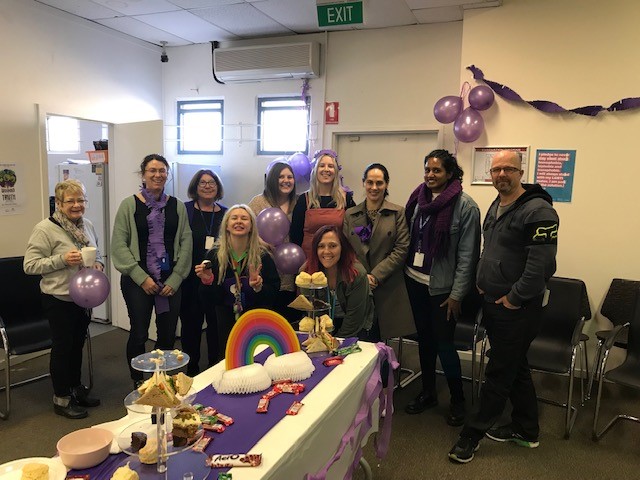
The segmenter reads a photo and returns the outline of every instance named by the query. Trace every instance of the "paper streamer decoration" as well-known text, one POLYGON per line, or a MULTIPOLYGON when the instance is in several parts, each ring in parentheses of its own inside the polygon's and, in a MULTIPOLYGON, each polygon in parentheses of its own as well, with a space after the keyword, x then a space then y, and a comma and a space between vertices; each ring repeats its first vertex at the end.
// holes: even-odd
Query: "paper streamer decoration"
POLYGON ((604 111, 614 112, 632 109, 640 107, 640 97, 631 97, 622 99, 612 104, 607 108, 600 105, 593 105, 569 109, 565 109, 556 103, 545 100, 541 100, 529 101, 522 99, 522 97, 509 87, 493 81, 486 79, 482 70, 473 65, 467 67, 473 74, 474 79, 483 81, 499 96, 507 100, 514 101, 525 102, 537 109, 546 113, 559 113, 572 112, 580 115, 595 116, 604 111))

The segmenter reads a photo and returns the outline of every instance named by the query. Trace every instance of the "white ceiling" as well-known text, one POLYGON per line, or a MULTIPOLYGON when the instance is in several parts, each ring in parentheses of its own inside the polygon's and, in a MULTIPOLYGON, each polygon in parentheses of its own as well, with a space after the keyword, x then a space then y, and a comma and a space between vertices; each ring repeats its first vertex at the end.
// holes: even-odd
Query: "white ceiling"
MULTIPOLYGON (((465 9, 501 6, 502 0, 364 0, 363 7, 365 25, 319 28, 317 23, 316 0, 32 0, 71 14, 156 45, 166 42, 167 46, 181 46, 214 41, 228 41, 261 37, 315 33, 326 30, 366 29, 408 25, 460 21, 465 9)), ((318 3, 331 3, 330 0, 318 0, 318 3)))

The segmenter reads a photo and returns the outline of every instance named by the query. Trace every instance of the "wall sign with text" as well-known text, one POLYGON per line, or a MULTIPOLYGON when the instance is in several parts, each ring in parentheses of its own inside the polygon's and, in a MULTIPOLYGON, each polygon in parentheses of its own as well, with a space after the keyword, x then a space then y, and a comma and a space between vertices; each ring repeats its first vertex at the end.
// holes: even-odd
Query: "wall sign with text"
POLYGON ((538 149, 536 155, 535 182, 541 185, 552 197, 555 202, 571 202, 572 196, 572 190, 575 166, 576 150, 542 150, 538 149))

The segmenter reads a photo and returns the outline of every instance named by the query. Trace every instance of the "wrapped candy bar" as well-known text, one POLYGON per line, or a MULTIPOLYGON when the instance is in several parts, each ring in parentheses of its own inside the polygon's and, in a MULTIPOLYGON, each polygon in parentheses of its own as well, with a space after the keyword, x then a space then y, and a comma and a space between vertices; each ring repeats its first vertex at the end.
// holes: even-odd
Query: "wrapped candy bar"
POLYGON ((234 423, 234 422, 233 418, 230 417, 225 415, 218 412, 217 415, 219 423, 220 422, 226 426, 229 426, 234 423))
POLYGON ((204 436, 193 445, 192 450, 199 453, 203 453, 206 448, 208 445, 212 440, 212 439, 213 438, 204 436))
POLYGON ((222 468, 245 467, 255 467, 261 465, 262 454, 247 454, 243 453, 241 454, 217 454, 207 459, 206 464, 212 468, 222 468))
POLYGON ((303 405, 301 402, 295 401, 293 403, 286 412, 287 415, 297 415, 299 411, 303 405))
POLYGON ((281 391, 280 391, 274 387, 274 389, 273 389, 262 396, 262 398, 269 400, 273 399, 273 398, 281 393, 281 391))
POLYGON ((304 384, 298 383, 291 383, 289 384, 275 385, 274 390, 284 393, 292 393, 297 395, 305 390, 304 384))
POLYGON ((204 430, 212 431, 216 433, 222 433, 226 429, 225 425, 219 424, 220 423, 216 423, 214 424, 203 424, 202 426, 204 430))
POLYGON ((258 405, 256 411, 258 413, 267 413, 269 404, 269 399, 263 398, 261 398, 258 403, 258 405))
POLYGON ((323 365, 329 367, 341 364, 344 362, 344 357, 340 356, 332 356, 334 357, 329 357, 323 360, 323 365))
POLYGON ((232 474, 228 472, 220 472, 218 476, 218 480, 232 480, 232 474))

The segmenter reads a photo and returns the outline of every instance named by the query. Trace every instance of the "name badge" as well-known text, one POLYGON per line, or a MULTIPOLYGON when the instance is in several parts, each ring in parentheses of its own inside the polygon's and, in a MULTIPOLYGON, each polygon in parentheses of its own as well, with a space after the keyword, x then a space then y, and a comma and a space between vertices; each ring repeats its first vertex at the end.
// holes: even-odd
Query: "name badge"
POLYGON ((413 266, 418 267, 422 267, 424 263, 424 253, 420 252, 416 252, 416 253, 413 260, 413 266))
POLYGON ((205 239, 205 250, 210 250, 213 248, 215 240, 215 237, 211 236, 206 236, 205 239))

